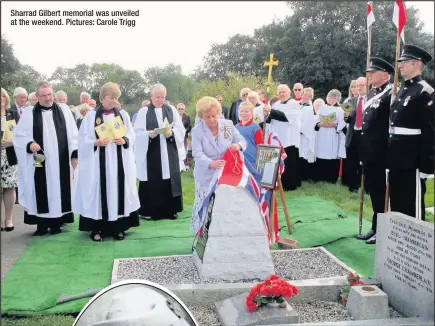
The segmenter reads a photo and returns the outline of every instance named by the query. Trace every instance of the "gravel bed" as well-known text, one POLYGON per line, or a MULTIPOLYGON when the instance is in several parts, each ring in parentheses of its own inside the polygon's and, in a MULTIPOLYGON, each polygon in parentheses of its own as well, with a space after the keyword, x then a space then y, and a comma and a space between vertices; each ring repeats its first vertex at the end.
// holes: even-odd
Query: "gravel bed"
MULTIPOLYGON (((191 256, 179 256, 175 257, 167 257, 148 259, 120 259, 118 267, 117 279, 144 279, 164 285, 177 284, 197 284, 201 283, 198 272, 194 264, 191 256)), ((347 270, 338 264, 326 254, 320 250, 301 250, 279 251, 272 251, 272 259, 274 263, 276 274, 285 279, 292 280, 323 278, 337 276, 344 276, 348 274, 347 270)), ((229 282, 224 280, 216 281, 207 283, 224 283, 229 282)))
MULTIPOLYGON (((292 303, 291 306, 296 310, 299 315, 300 320, 299 323, 317 323, 328 322, 349 321, 354 320, 349 314, 343 304, 334 302, 318 301, 314 300, 310 301, 296 303, 292 303)), ((213 305, 209 305, 204 307, 188 307, 191 312, 200 326, 220 326, 218 318, 213 308, 213 305)), ((404 318, 400 314, 390 307, 390 318, 404 318)))

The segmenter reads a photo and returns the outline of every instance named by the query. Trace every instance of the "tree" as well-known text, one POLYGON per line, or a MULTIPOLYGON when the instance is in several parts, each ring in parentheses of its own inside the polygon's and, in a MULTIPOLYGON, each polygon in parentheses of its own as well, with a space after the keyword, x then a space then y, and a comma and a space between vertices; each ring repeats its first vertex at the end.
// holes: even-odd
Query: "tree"
POLYGON ((220 79, 224 79, 228 80, 228 72, 236 73, 245 76, 255 75, 259 71, 252 67, 252 62, 255 56, 256 42, 252 37, 245 35, 237 34, 232 37, 225 44, 213 44, 210 50, 203 60, 203 65, 195 71, 196 78, 199 80, 206 80, 215 81, 220 79))
POLYGON ((1 61, 2 83, 2 87, 10 93, 14 87, 17 87, 13 83, 13 79, 12 75, 19 69, 20 65, 19 60, 15 57, 12 45, 7 40, 4 35, 2 35, 1 44, 1 61))
POLYGON ((162 68, 155 66, 149 68, 144 71, 144 75, 145 87, 148 91, 154 84, 161 83, 167 88, 167 100, 175 104, 179 102, 188 103, 190 102, 197 86, 197 83, 191 78, 182 74, 181 66, 171 63, 162 68))

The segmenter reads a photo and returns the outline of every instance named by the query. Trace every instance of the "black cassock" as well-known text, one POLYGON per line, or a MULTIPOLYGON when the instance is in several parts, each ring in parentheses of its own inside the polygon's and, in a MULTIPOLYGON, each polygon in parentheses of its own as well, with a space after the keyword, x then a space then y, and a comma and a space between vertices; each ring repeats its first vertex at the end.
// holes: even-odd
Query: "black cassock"
MULTIPOLYGON (((148 180, 139 182, 139 195, 141 207, 139 211, 141 216, 150 217, 155 220, 172 218, 176 213, 183 211, 181 179, 177 146, 174 135, 170 137, 165 139, 167 147, 170 177, 169 179, 163 179, 161 154, 160 143, 160 136, 153 138, 149 138, 148 150, 146 158, 147 162, 147 172, 148 180)), ((146 114, 146 130, 151 131, 159 127, 154 105, 151 103, 146 114)), ((170 124, 174 121, 174 113, 171 107, 163 104, 162 111, 162 120, 166 118, 170 124)), ((136 151, 140 149, 140 144, 136 144, 136 151)))
MULTIPOLYGON (((412 217, 416 217, 417 172, 427 174, 434 174, 434 89, 419 75, 406 81, 398 93, 390 109, 390 131, 387 158, 387 167, 389 168, 390 198, 391 211, 397 211, 412 217)), ((421 219, 425 220, 425 212, 424 197, 426 190, 426 181, 420 178, 421 219)))

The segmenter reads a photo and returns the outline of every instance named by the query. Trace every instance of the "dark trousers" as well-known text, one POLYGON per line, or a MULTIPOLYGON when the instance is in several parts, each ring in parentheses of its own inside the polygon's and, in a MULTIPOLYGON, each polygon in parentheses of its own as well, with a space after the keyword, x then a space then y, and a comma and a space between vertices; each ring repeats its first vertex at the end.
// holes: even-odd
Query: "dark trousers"
POLYGON ((284 161, 285 167, 284 171, 281 177, 282 181, 283 189, 285 191, 292 191, 296 189, 301 186, 301 179, 299 155, 299 150, 294 146, 288 146, 285 150, 287 157, 284 161))
MULTIPOLYGON (((415 217, 416 209, 415 205, 416 201, 416 170, 389 170, 389 183, 390 201, 391 211, 399 212, 411 217, 415 217)), ((420 202, 421 206, 421 219, 425 221, 425 211, 424 196, 426 192, 426 180, 420 179, 421 191, 420 190, 421 198, 420 202)))
POLYGON ((346 149, 346 162, 343 168, 343 173, 345 173, 346 184, 350 190, 356 190, 360 187, 361 179, 362 167, 360 163, 360 149, 361 135, 361 131, 355 129, 352 139, 351 143, 346 149))
POLYGON ((377 213, 384 213, 385 205, 386 183, 386 173, 384 164, 380 164, 375 162, 364 162, 365 187, 370 188, 370 196, 372 204, 373 214, 372 225, 372 229, 375 233, 377 229, 377 213))

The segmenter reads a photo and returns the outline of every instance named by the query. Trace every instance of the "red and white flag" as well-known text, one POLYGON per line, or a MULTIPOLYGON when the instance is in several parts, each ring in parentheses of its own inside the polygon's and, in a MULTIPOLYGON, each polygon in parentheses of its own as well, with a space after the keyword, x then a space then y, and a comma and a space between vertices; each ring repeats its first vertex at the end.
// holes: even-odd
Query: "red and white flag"
POLYGON ((403 1, 395 1, 393 15, 393 22, 397 28, 398 30, 398 36, 399 34, 401 38, 403 42, 404 43, 405 43, 404 32, 404 27, 406 23, 407 19, 406 14, 404 3, 403 1))
POLYGON ((367 3, 367 29, 374 23, 375 19, 375 17, 373 11, 372 2, 370 1, 368 2, 367 3))

